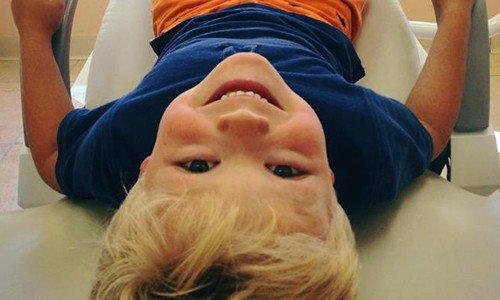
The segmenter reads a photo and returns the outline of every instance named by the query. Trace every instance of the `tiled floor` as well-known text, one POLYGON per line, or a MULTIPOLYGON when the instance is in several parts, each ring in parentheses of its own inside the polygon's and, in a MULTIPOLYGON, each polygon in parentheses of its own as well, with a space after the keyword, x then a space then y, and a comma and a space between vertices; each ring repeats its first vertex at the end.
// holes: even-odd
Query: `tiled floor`
MULTIPOLYGON (((0 60, 0 211, 16 210, 20 208, 17 205, 17 195, 18 173, 19 154, 21 150, 23 141, 21 107, 20 87, 19 80, 19 61, 4 61, 0 60)), ((85 61, 76 60, 71 62, 71 78, 74 79, 81 69, 85 61)))
MULTIPOLYGON (((21 111, 21 104, 19 86, 19 61, 0 61, 0 169, 0 211, 20 209, 17 205, 18 157, 23 141, 21 111)), ((492 54, 491 58, 491 119, 493 126, 496 130, 500 130, 500 54, 492 54)), ((75 78, 83 66, 84 60, 71 61, 71 79, 75 78)))

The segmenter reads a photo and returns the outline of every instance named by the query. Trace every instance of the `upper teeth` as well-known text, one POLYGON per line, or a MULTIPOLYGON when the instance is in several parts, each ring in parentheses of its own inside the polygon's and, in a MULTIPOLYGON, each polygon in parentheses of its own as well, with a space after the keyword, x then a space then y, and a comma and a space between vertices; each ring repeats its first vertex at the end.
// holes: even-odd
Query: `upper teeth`
POLYGON ((224 95, 219 99, 217 100, 222 100, 227 99, 232 97, 245 95, 253 97, 259 100, 269 102, 266 98, 264 98, 258 94, 252 91, 243 91, 239 90, 237 91, 229 92, 224 95))

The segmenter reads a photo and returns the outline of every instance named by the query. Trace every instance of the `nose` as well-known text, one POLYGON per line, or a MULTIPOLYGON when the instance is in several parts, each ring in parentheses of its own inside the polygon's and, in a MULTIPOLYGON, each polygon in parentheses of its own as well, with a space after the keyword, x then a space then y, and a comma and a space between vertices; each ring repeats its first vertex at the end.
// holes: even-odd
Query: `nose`
POLYGON ((262 135, 266 135, 269 131, 269 122, 266 118, 246 109, 239 109, 234 111, 220 116, 217 121, 217 127, 219 131, 230 134, 234 134, 238 136, 254 136, 255 134, 262 135))

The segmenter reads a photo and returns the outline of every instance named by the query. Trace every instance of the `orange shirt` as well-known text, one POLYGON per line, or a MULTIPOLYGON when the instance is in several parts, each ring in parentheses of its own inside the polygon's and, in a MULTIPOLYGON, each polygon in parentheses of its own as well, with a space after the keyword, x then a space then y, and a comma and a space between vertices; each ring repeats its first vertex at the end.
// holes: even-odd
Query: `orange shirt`
POLYGON ((153 0, 152 10, 154 33, 158 36, 184 21, 200 15, 217 11, 237 5, 251 3, 257 3, 290 12, 304 15, 332 25, 339 29, 352 40, 356 37, 361 27, 362 20, 361 16, 366 0, 153 0))

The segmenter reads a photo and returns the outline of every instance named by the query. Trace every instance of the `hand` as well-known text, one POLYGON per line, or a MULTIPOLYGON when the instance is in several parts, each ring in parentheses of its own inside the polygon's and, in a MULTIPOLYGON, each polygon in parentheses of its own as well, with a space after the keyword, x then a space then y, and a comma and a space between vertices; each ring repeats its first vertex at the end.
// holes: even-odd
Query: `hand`
POLYGON ((64 16, 65 6, 65 0, 12 0, 11 7, 15 23, 18 29, 20 36, 29 35, 42 35, 43 37, 50 38, 60 25, 64 16))
POLYGON ((447 15, 451 14, 462 15, 469 15, 476 1, 477 0, 432 0, 435 11, 439 13, 439 15, 447 15))

